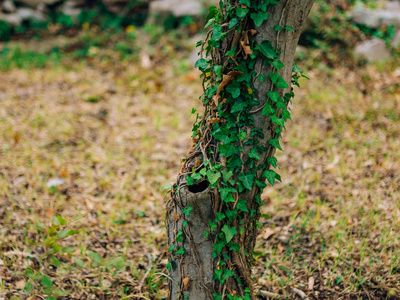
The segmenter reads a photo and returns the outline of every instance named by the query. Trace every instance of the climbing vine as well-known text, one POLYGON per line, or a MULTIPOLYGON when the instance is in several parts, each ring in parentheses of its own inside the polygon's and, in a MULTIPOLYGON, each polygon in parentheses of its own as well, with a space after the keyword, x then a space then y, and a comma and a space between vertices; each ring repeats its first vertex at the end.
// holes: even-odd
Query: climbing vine
MULTIPOLYGON (((186 158, 182 160, 182 168, 176 184, 171 188, 171 198, 167 206, 168 214, 181 203, 180 190, 182 186, 207 188, 213 195, 213 208, 215 219, 209 222, 209 230, 204 233, 204 238, 213 240, 213 257, 218 263, 212 278, 217 284, 212 295, 215 300, 230 299, 255 300, 249 270, 253 258, 247 249, 253 249, 255 244, 254 236, 260 215, 261 195, 267 184, 274 185, 275 181, 281 179, 277 171, 277 160, 274 156, 276 149, 282 150, 279 140, 285 128, 285 122, 292 117, 288 106, 294 95, 292 88, 288 93, 282 93, 290 87, 278 72, 285 67, 280 58, 280 49, 275 48, 281 31, 295 31, 290 27, 279 23, 275 25, 276 41, 266 40, 256 44, 257 29, 268 19, 268 7, 281 3, 276 0, 253 1, 247 0, 226 0, 220 2, 219 7, 211 6, 205 27, 209 30, 205 40, 198 43, 202 57, 196 62, 196 66, 202 73, 204 93, 200 98, 204 106, 204 114, 197 114, 193 128, 192 145, 186 158), (265 137, 263 130, 255 126, 254 114, 260 113, 270 119, 269 129, 272 133, 266 143, 261 142, 265 137), (253 89, 256 81, 262 82, 271 81, 271 88, 262 99, 257 99, 253 89), (272 73, 262 74, 261 69, 267 65, 271 66, 272 73), (259 57, 263 60, 256 64, 259 57)), ((181 215, 174 211, 174 221, 183 218, 182 226, 174 229, 174 240, 169 245, 167 251, 170 257, 181 257, 182 263, 185 256, 184 239, 191 237, 186 230, 189 225, 187 219, 194 207, 181 207, 181 215)), ((188 299, 186 293, 188 282, 183 273, 183 280, 179 283, 181 299, 188 299)), ((292 84, 298 85, 298 79, 303 76, 302 72, 294 63, 293 70, 292 84)), ((171 261, 167 267, 171 269, 171 261)))

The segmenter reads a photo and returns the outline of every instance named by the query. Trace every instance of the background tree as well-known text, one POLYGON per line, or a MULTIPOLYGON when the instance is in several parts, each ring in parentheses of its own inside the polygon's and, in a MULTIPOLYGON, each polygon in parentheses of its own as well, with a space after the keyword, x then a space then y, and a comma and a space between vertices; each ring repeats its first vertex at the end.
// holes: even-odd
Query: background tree
POLYGON ((168 247, 169 259, 168 267, 171 276, 170 289, 171 299, 256 299, 251 278, 252 254, 255 246, 262 194, 266 179, 270 185, 281 178, 272 168, 277 168, 277 161, 274 157, 276 149, 282 150, 279 141, 286 120, 291 119, 288 105, 294 95, 290 83, 296 84, 302 72, 294 63, 294 55, 302 28, 313 4, 314 0, 267 0, 261 1, 239 0, 220 0, 220 7, 211 7, 206 27, 210 28, 205 41, 200 43, 202 58, 195 65, 202 71, 204 94, 201 99, 205 108, 203 115, 198 115, 193 128, 193 144, 187 156, 182 162, 182 169, 171 191, 171 198, 167 205, 168 247))

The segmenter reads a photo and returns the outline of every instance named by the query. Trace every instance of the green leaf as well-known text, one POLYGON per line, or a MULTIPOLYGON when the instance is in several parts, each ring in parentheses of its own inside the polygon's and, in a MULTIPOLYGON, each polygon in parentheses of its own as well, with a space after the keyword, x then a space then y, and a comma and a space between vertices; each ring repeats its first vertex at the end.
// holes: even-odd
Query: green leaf
POLYGON ((236 11, 236 15, 240 18, 244 18, 246 16, 249 11, 249 9, 240 7, 237 7, 236 11))
POLYGON ((247 103, 242 101, 236 101, 232 107, 231 112, 232 113, 239 112, 243 110, 247 105, 247 103))
POLYGON ((267 103, 265 103, 265 105, 262 111, 262 115, 265 116, 267 116, 273 113, 275 113, 275 111, 272 107, 271 104, 267 103))
POLYGON ((272 122, 282 127, 284 127, 284 120, 280 118, 277 118, 276 115, 271 115, 271 117, 270 117, 272 122))
POLYGON ((219 147, 219 151, 221 156, 228 157, 234 154, 237 154, 239 151, 238 147, 232 144, 227 144, 229 145, 222 145, 219 147))
POLYGON ((176 246, 177 245, 173 244, 169 246, 168 251, 169 252, 171 252, 175 250, 176 246))
POLYGON ((217 182, 220 177, 221 177, 221 173, 219 172, 215 173, 211 170, 208 170, 206 174, 207 176, 207 178, 210 184, 212 185, 217 182))
POLYGON ((256 24, 256 27, 260 27, 264 21, 268 19, 268 13, 260 12, 258 13, 253 13, 252 12, 251 17, 254 21, 255 26, 256 24))
POLYGON ((231 29, 235 27, 239 22, 240 21, 236 18, 234 18, 230 20, 229 25, 229 29, 231 29))
POLYGON ((67 230, 63 230, 58 233, 57 237, 61 239, 75 234, 79 232, 78 231, 72 230, 71 230, 65 229, 67 230))
POLYGON ((167 185, 163 187, 162 186, 162 190, 168 190, 172 188, 173 186, 173 184, 169 184, 167 185))
POLYGON ((235 99, 239 97, 241 92, 240 88, 236 86, 231 84, 232 85, 230 85, 226 88, 226 92, 227 91, 231 94, 234 99, 235 97, 235 99))
POLYGON ((227 187, 225 188, 221 188, 218 190, 220 194, 222 200, 225 201, 225 200, 230 194, 232 197, 231 193, 236 193, 238 192, 235 188, 231 187, 227 187))
POLYGON ((213 68, 214 71, 218 78, 219 79, 221 79, 222 73, 222 66, 220 65, 215 65, 213 68))
POLYGON ((284 69, 284 63, 283 65, 282 61, 275 59, 277 60, 274 60, 271 64, 272 66, 278 70, 282 69, 283 67, 284 69))
POLYGON ((239 3, 242 4, 246 5, 247 7, 251 7, 251 0, 240 0, 239 3))
POLYGON ((281 76, 277 73, 269 73, 269 77, 274 84, 276 84, 278 80, 280 77, 281 76))
POLYGON ((223 38, 224 34, 222 31, 222 26, 218 24, 217 24, 213 26, 213 34, 211 40, 215 42, 217 42, 219 41, 223 38))
POLYGON ((276 52, 270 41, 265 41, 258 45, 256 46, 264 56, 270 59, 274 60, 277 56, 276 52))
POLYGON ((275 182, 276 172, 275 172, 272 170, 267 170, 263 172, 262 176, 267 179, 269 183, 273 186, 275 182))
POLYGON ((247 206, 246 200, 244 199, 242 199, 238 201, 237 208, 238 209, 244 212, 247 212, 248 211, 247 206))
POLYGON ((101 258, 98 253, 91 251, 89 251, 89 255, 92 259, 93 261, 98 263, 101 262, 102 259, 101 258))
POLYGON ((277 81, 276 86, 277 88, 282 89, 289 88, 289 86, 285 80, 281 77, 279 75, 278 82, 277 81))
POLYGON ((218 242, 220 243, 216 243, 213 245, 213 249, 216 249, 218 255, 220 255, 222 251, 222 250, 225 246, 225 243, 222 241, 218 242))
POLYGON ((285 29, 289 31, 295 32, 295 31, 292 27, 288 26, 285 26, 285 29))
POLYGON ((42 285, 46 288, 51 288, 53 285, 53 283, 50 278, 44 275, 41 278, 42 285))
POLYGON ((284 28, 278 24, 277 24, 274 29, 275 31, 279 31, 280 30, 284 28))
POLYGON ((277 139, 270 139, 269 142, 269 144, 282 151, 283 151, 283 150, 280 145, 279 142, 279 140, 277 139))
POLYGON ((182 210, 183 215, 184 214, 188 217, 189 217, 191 212, 193 209, 193 207, 189 206, 187 207, 182 210))
POLYGON ((277 166, 277 159, 274 157, 268 157, 267 162, 273 166, 275 169, 277 166))
POLYGON ((238 178, 243 184, 243 186, 249 190, 253 189, 252 188, 255 175, 256 174, 250 174, 240 173, 238 177, 238 178))
POLYGON ((203 71, 205 69, 208 67, 208 63, 206 59, 201 59, 197 60, 195 64, 195 68, 198 68, 203 71))
POLYGON ((185 254, 185 250, 182 246, 178 251, 175 252, 176 255, 181 255, 185 254))
POLYGON ((78 267, 83 268, 84 266, 84 261, 80 260, 82 259, 75 258, 74 261, 74 262, 78 267))
POLYGON ((278 92, 274 91, 269 91, 267 94, 270 99, 275 102, 277 102, 279 98, 279 96, 278 92))
POLYGON ((237 231, 235 227, 229 228, 229 227, 226 223, 221 230, 221 231, 225 233, 226 242, 229 243, 232 239, 237 233, 237 231))
POLYGON ((210 26, 215 22, 215 18, 210 18, 212 19, 209 19, 205 26, 204 27, 204 28, 208 28, 210 26))
POLYGON ((249 157, 254 159, 259 160, 260 158, 260 157, 255 148, 254 147, 248 155, 249 157))
POLYGON ((167 266, 166 266, 168 271, 171 271, 172 267, 172 263, 169 261, 168 260, 167 266))
POLYGON ((229 179, 233 176, 233 172, 231 171, 229 171, 225 169, 223 169, 222 172, 223 180, 225 183, 229 181, 229 179))

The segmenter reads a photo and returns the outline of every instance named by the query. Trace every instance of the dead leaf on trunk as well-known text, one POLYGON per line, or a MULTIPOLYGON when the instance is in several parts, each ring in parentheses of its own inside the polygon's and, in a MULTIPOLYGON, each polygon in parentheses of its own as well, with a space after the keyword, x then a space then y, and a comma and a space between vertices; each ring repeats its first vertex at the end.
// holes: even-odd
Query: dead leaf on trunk
POLYGON ((182 282, 183 282, 183 289, 184 291, 188 290, 189 286, 190 279, 187 277, 185 277, 182 282))
POLYGON ((174 213, 174 221, 176 222, 180 219, 180 215, 175 212, 174 213))

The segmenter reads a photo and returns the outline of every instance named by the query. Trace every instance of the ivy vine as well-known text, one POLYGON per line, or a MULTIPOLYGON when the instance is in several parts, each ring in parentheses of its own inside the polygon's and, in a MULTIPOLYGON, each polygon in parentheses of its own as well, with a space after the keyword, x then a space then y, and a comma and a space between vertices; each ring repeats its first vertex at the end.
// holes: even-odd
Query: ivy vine
MULTIPOLYGON (((215 300, 226 298, 230 300, 249 300, 254 298, 250 283, 242 282, 246 277, 238 271, 237 254, 244 254, 249 265, 252 261, 252 253, 247 253, 243 246, 243 234, 251 226, 256 231, 260 213, 262 191, 269 183, 272 187, 276 180, 282 180, 277 172, 277 160, 274 155, 276 149, 282 150, 279 140, 285 128, 285 122, 292 118, 288 106, 294 96, 293 89, 283 95, 281 91, 289 88, 289 84, 280 76, 279 71, 285 67, 280 58, 280 49, 275 48, 272 41, 267 40, 257 44, 253 39, 258 33, 256 28, 261 26, 269 17, 267 11, 269 6, 280 4, 277 0, 252 1, 248 0, 223 0, 218 7, 214 6, 210 8, 205 27, 209 30, 205 40, 198 43, 203 58, 199 59, 195 65, 202 73, 204 92, 200 99, 204 105, 205 110, 203 115, 197 114, 192 136, 193 143, 186 158, 182 162, 182 169, 176 185, 171 189, 171 199, 178 201, 180 185, 192 186, 206 182, 210 190, 214 191, 214 202, 215 220, 209 222, 209 231, 205 232, 205 239, 213 238, 213 256, 218 262, 213 279, 219 283, 219 290, 213 296, 215 300), (270 118, 272 134, 267 145, 259 143, 264 137, 263 131, 255 127, 253 115, 259 111, 270 118), (256 80, 263 82, 270 79, 272 87, 262 102, 256 99, 254 92, 254 84, 256 80), (269 64, 273 71, 268 74, 268 78, 255 69, 256 61, 259 56, 263 58, 262 66, 269 64), (250 192, 254 194, 250 203, 243 195, 250 192), (260 154, 267 154, 267 160, 260 164, 260 154), (226 288, 228 281, 230 288, 226 288)), ((185 219, 180 230, 176 230, 174 242, 169 245, 168 254, 176 256, 185 256, 185 250, 182 246, 184 230, 189 224, 185 219)), ((305 77, 299 67, 294 63, 293 70, 292 84, 297 85, 300 77, 305 77)), ((295 31, 289 26, 277 24, 274 28, 278 36, 280 31, 295 31)), ((187 207, 182 210, 183 217, 189 217, 193 207, 187 207)), ((180 283, 182 300, 186 298, 184 291, 184 283, 180 283)), ((170 262, 167 267, 171 268, 170 262)))

